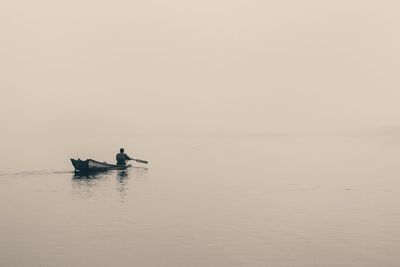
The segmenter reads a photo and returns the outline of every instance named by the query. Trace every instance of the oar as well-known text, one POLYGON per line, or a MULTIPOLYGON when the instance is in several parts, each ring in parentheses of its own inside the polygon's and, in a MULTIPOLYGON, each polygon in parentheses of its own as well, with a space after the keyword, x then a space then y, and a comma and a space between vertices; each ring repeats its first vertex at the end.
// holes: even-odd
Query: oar
POLYGON ((133 160, 140 163, 148 164, 148 161, 137 159, 130 158, 130 160, 133 160))

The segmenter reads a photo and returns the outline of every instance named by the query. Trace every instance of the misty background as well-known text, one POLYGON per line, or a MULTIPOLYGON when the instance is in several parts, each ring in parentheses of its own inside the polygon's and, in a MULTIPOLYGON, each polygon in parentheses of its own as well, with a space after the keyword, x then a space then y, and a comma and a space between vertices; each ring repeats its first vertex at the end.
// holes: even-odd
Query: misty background
POLYGON ((333 1, 178 0, 98 1, 3 0, 0 4, 0 234, 0 266, 159 266, 358 266, 397 266, 400 261, 400 179, 400 104, 399 76, 400 58, 400 4, 396 1, 343 0, 333 1), (132 162, 133 168, 85 177, 74 174, 69 158, 92 159, 113 163, 119 147, 124 147, 129 156, 150 161, 148 165, 132 162))
POLYGON ((89 135, 96 131, 118 134, 117 128, 130 133, 175 132, 267 132, 325 130, 367 127, 390 127, 400 125, 398 99, 400 95, 397 71, 400 60, 399 18, 397 12, 399 4, 395 1, 240 1, 3 1, 0 11, 1 74, 0 117, 3 134, 29 136, 33 134, 58 135, 75 135, 89 135))

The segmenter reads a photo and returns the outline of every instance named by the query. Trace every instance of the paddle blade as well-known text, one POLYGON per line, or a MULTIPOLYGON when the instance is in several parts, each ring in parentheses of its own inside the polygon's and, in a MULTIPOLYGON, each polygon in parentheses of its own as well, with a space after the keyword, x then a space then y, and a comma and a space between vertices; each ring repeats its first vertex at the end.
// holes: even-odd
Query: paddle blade
POLYGON ((135 161, 141 163, 148 164, 148 161, 138 159, 134 159, 135 161))

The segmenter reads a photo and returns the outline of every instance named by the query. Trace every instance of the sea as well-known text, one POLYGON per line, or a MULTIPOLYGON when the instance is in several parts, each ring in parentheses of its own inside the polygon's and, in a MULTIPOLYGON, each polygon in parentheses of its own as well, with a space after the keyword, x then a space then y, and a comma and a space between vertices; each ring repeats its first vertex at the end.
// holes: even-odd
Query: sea
POLYGON ((17 145, 4 143, 0 153, 0 266, 54 267, 59 266, 222 266, 331 267, 398 267, 400 259, 400 136, 387 134, 321 134, 222 133, 195 135, 186 134, 140 135, 111 140, 97 136, 86 139, 51 138, 37 141, 21 139, 17 145), (134 162, 131 168, 121 171, 111 171, 89 175, 75 174, 69 158, 93 159, 113 163, 117 152, 122 146, 131 157, 149 161, 148 165, 134 162))

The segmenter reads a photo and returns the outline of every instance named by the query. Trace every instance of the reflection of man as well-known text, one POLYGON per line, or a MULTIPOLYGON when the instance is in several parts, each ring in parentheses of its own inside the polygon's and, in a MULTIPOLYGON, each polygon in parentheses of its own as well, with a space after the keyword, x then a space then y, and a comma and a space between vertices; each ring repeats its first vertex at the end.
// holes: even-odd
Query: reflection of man
POLYGON ((122 166, 126 165, 126 161, 129 160, 133 159, 131 158, 126 154, 124 153, 124 149, 122 148, 121 147, 120 151, 121 152, 116 155, 117 166, 118 165, 122 165, 122 166))

